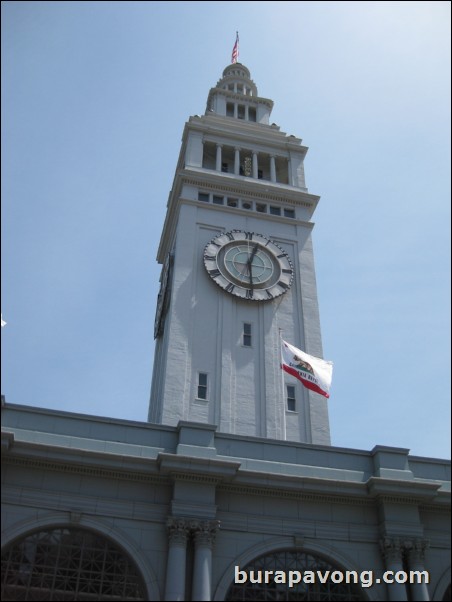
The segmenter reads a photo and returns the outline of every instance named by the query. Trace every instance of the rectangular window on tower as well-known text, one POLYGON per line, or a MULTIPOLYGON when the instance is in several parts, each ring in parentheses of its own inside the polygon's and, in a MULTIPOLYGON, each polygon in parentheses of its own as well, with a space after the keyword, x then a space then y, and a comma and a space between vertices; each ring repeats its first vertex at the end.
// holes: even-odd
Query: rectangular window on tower
POLYGON ((244 347, 251 347, 252 345, 252 327, 251 323, 244 323, 243 326, 243 334, 242 343, 244 347))
POLYGON ((290 411, 295 412, 296 410, 295 385, 288 385, 286 386, 287 398, 287 410, 290 411))
POLYGON ((201 371, 198 375, 197 395, 197 399, 207 400, 208 388, 208 375, 205 373, 201 373, 201 371))

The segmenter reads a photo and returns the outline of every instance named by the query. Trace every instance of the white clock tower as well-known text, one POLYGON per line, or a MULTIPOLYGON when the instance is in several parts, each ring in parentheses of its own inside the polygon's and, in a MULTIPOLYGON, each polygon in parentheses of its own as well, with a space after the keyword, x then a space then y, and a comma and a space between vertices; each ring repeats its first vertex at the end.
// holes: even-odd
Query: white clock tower
POLYGON ((322 349, 311 233, 313 226, 311 219, 320 197, 307 193, 303 164, 307 149, 296 136, 288 136, 268 120, 274 103, 260 96, 247 68, 240 63, 228 65, 216 86, 210 90, 205 116, 192 116, 184 127, 182 144, 157 257, 163 267, 155 323, 156 344, 149 416, 151 422, 176 425, 180 420, 212 424, 225 433, 330 445, 327 399, 309 391, 280 368, 280 337, 311 355, 322 357, 322 349))

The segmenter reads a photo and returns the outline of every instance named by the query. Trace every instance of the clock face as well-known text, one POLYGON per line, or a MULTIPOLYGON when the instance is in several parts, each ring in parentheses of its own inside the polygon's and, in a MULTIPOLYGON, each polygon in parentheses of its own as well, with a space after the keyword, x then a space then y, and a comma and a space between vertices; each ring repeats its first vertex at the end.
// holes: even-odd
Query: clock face
POLYGON ((204 251, 204 265, 209 275, 215 282, 219 286, 229 293, 244 299, 256 301, 265 301, 273 299, 283 294, 290 288, 293 277, 293 267, 290 259, 283 249, 274 242, 260 234, 238 230, 232 230, 216 237, 207 244, 204 251))

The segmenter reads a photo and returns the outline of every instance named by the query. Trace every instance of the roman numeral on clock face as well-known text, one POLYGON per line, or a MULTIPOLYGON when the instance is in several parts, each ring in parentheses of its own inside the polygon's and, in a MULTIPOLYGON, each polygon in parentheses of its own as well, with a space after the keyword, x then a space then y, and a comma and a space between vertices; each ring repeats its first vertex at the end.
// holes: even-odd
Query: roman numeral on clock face
POLYGON ((289 287, 289 285, 282 281, 278 281, 277 284, 278 285, 285 290, 287 290, 289 287))

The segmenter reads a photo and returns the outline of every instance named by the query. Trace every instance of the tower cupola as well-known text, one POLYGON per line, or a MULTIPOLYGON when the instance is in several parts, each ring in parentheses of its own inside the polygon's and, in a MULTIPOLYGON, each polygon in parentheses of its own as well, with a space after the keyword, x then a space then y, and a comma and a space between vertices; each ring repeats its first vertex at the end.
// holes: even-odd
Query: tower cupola
POLYGON ((209 93, 206 110, 206 115, 213 113, 220 115, 257 123, 268 124, 271 111, 273 107, 273 101, 258 96, 257 86, 251 78, 249 69, 240 63, 233 63, 224 69, 221 79, 217 82, 216 87, 211 89, 209 93))
POLYGON ((238 94, 242 94, 246 96, 258 96, 257 88, 250 75, 250 71, 243 65, 239 63, 234 63, 226 67, 223 72, 223 77, 218 82, 216 87, 225 89, 238 94))

